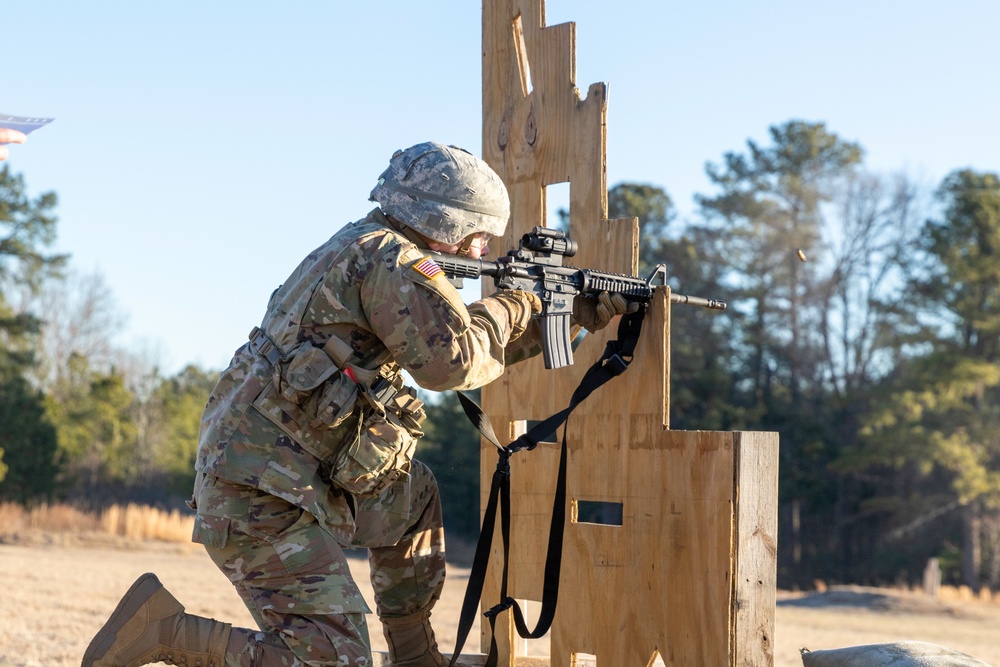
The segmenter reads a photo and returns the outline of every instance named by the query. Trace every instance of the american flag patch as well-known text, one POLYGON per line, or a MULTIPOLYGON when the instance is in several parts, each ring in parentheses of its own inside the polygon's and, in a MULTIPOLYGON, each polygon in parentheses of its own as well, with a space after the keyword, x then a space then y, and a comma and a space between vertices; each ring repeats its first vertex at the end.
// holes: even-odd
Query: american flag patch
POLYGON ((443 271, 439 265, 433 261, 430 257, 426 257, 421 261, 414 265, 414 269, 429 279, 431 279, 443 273, 443 271))

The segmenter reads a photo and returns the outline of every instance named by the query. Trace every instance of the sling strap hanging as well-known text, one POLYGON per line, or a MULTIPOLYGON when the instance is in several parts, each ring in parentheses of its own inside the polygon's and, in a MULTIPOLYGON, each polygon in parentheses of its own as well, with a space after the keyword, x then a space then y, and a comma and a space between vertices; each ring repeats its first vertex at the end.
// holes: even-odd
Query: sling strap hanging
POLYGON ((566 408, 534 426, 505 447, 499 443, 489 418, 475 401, 461 392, 456 392, 469 419, 489 442, 498 449, 498 463, 492 479, 489 497, 460 616, 454 652, 450 664, 454 666, 470 632, 481 597, 492 545, 497 511, 499 506, 503 547, 503 564, 500 591, 500 602, 485 613, 490 623, 492 641, 485 667, 496 667, 498 656, 495 628, 497 615, 511 608, 518 634, 524 638, 541 638, 549 629, 554 617, 558 594, 566 505, 567 435, 564 427, 543 579, 542 605, 535 628, 529 631, 519 604, 507 594, 509 566, 510 519, 510 457, 515 451, 534 449, 541 440, 553 433, 568 420, 570 413, 595 390, 627 369, 632 360, 646 308, 644 304, 637 312, 623 315, 619 324, 617 339, 608 342, 603 356, 588 369, 566 408))

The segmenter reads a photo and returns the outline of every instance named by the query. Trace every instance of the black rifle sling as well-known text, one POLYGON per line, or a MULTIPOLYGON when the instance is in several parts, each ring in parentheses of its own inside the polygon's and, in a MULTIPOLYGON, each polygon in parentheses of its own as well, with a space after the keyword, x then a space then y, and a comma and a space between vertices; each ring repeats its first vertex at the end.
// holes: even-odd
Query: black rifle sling
POLYGON ((522 611, 516 601, 507 595, 510 528, 510 456, 515 452, 524 449, 530 450, 565 423, 573 410, 595 390, 612 378, 624 372, 632 360, 646 308, 644 304, 636 313, 623 315, 619 324, 617 340, 608 341, 604 354, 586 373, 573 394, 568 407, 536 425, 505 447, 499 443, 489 418, 475 401, 462 392, 456 392, 467 416, 487 440, 497 448, 499 457, 497 467, 493 475, 489 497, 460 616, 454 652, 450 665, 454 665, 470 632, 481 597, 492 545, 498 506, 500 513, 503 548, 503 564, 499 603, 484 614, 490 621, 492 642, 485 666, 496 667, 498 656, 495 628, 496 618, 503 610, 511 609, 519 636, 526 638, 540 638, 548 631, 554 617, 558 594, 566 505, 566 428, 563 433, 543 581, 542 605, 536 627, 528 630, 522 611))

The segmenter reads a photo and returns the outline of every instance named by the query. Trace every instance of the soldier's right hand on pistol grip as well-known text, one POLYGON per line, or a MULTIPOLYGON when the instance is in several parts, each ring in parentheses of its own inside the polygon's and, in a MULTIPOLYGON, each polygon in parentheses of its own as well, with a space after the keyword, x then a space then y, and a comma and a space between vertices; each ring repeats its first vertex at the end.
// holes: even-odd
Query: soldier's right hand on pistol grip
POLYGON ((520 290, 503 290, 489 297, 495 300, 507 310, 510 317, 512 331, 510 340, 514 340, 523 334, 530 321, 532 314, 539 314, 542 310, 542 303, 538 296, 532 292, 520 290))

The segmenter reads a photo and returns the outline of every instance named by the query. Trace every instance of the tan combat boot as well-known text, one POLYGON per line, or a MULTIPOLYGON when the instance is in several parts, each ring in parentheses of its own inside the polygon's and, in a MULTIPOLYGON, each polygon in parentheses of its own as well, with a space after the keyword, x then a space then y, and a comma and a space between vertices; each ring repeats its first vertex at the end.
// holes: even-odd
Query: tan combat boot
POLYGON ((126 593, 109 619, 92 640, 82 661, 82 667, 133 667, 158 662, 195 667, 223 667, 232 625, 184 613, 184 608, 162 585, 154 574, 148 573, 139 577, 126 593))
MULTIPOLYGON (((426 610, 406 616, 393 618, 381 618, 384 633, 393 667, 447 667, 449 660, 443 657, 437 647, 434 633, 429 621, 430 611, 426 610)), ((469 667, 466 663, 457 662, 455 667, 469 667)))

